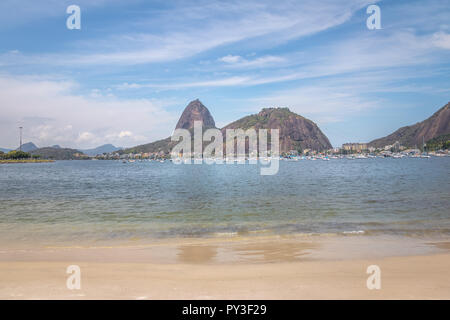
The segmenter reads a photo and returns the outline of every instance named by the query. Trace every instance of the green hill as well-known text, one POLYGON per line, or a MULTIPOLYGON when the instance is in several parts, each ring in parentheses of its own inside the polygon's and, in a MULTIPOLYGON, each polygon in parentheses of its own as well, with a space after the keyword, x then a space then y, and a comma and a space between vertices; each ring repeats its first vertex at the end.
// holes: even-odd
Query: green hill
POLYGON ((36 155, 40 156, 41 159, 62 160, 68 160, 85 159, 89 157, 78 150, 67 148, 63 148, 43 147, 45 148, 41 148, 28 152, 32 155, 36 155))
POLYGON ((448 103, 427 119, 423 121, 410 126, 406 126, 399 129, 387 136, 379 139, 373 140, 369 145, 377 148, 381 148, 387 145, 391 145, 398 141, 402 145, 407 147, 422 146, 423 141, 427 141, 450 133, 450 103, 448 103))
POLYGON ((279 129, 280 149, 281 153, 293 150, 301 151, 307 149, 320 151, 332 148, 328 139, 314 122, 299 115, 291 111, 287 108, 264 108, 257 114, 249 115, 229 124, 221 130, 225 137, 226 129, 241 129, 246 130, 250 128, 259 129, 279 129))

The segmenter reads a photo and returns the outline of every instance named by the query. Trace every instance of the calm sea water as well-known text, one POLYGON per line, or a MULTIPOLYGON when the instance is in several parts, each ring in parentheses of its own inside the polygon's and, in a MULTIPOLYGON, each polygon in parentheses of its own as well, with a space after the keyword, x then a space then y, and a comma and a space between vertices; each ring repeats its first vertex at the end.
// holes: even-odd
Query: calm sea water
POLYGON ((308 234, 351 233, 432 236, 450 236, 450 157, 425 159, 376 159, 316 161, 281 162, 278 174, 271 176, 261 176, 256 165, 176 165, 171 163, 148 162, 124 163, 117 161, 65 161, 37 164, 9 164, 0 166, 0 242, 38 243, 100 241, 181 237, 206 237, 224 234, 250 234, 264 232, 271 234, 308 234))

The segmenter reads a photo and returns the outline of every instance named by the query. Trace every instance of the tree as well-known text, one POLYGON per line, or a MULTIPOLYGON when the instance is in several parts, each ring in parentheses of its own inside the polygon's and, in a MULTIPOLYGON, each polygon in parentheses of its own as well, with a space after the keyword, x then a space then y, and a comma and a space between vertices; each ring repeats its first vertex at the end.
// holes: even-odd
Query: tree
POLYGON ((31 157, 31 156, 29 153, 21 151, 16 150, 8 152, 5 156, 5 159, 10 159, 14 160, 21 159, 27 159, 31 157))

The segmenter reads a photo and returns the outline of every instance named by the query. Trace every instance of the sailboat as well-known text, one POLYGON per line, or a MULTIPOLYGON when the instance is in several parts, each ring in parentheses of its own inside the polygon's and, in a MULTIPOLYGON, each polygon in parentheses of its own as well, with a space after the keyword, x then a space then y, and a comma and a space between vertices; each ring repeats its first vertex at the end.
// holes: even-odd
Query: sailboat
POLYGON ((428 152, 425 152, 425 145, 426 147, 424 140, 424 136, 422 137, 423 139, 423 152, 421 156, 421 158, 430 158, 432 157, 428 155, 428 152))

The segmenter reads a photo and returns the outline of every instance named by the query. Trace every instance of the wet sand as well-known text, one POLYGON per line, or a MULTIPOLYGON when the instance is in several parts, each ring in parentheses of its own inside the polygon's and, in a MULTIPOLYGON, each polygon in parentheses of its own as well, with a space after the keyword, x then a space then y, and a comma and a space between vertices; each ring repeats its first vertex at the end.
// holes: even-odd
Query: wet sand
POLYGON ((263 237, 203 239, 181 239, 148 243, 132 241, 126 243, 40 246, 3 246, 0 252, 0 299, 7 299, 450 299, 450 249, 448 239, 442 240, 354 236, 342 237, 263 237), (69 290, 66 286, 66 268, 70 265, 78 265, 81 270, 81 290, 69 290), (369 276, 366 272, 369 265, 379 265, 381 272, 381 290, 368 290, 366 283, 369 276))

